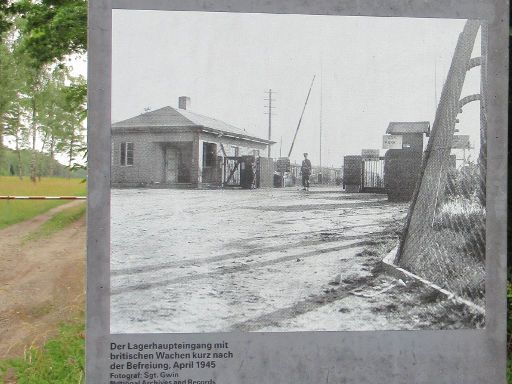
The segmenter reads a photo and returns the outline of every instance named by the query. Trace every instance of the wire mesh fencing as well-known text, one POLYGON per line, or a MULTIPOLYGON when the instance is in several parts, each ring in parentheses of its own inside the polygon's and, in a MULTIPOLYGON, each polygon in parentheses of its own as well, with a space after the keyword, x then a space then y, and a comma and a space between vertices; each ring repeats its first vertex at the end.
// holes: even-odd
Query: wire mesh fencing
POLYGON ((442 93, 423 160, 422 171, 413 197, 400 247, 398 264, 408 270, 479 305, 484 305, 485 283, 485 229, 486 129, 485 77, 486 69, 486 27, 476 20, 468 20, 459 38, 451 65, 442 93), (480 102, 480 134, 478 138, 468 137, 467 143, 455 134, 459 130, 463 131, 464 127, 457 127, 458 119, 464 105, 472 101, 480 102), (466 74, 474 66, 481 66, 480 94, 460 99, 466 74), (471 58, 477 34, 481 29, 481 58, 471 58), (479 143, 477 147, 478 155, 470 158, 466 154, 471 142, 479 143), (463 152, 462 156, 456 152, 463 152))

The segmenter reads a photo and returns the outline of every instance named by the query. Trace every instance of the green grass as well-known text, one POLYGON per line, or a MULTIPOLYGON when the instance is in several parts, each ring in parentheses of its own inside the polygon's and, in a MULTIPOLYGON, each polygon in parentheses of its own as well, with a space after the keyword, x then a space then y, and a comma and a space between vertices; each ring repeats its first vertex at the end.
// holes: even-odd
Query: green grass
POLYGON ((508 384, 512 384, 512 356, 509 355, 511 354, 508 354, 507 359, 507 373, 506 371, 507 382, 508 384))
MULTIPOLYGON (((27 178, 21 180, 17 177, 4 176, 0 176, 0 195, 41 196, 86 196, 86 184, 80 179, 54 178, 43 178, 39 181, 34 183, 27 178)), ((0 229, 4 228, 10 225, 32 218, 66 202, 66 200, 33 200, 29 201, 17 200, 0 200, 0 229)))
POLYGON ((82 313, 81 319, 71 323, 61 325, 59 333, 57 336, 49 340, 40 348, 30 348, 25 354, 24 358, 19 358, 0 361, 0 384, 14 383, 21 384, 75 384, 84 383, 85 339, 85 331, 82 313))
POLYGON ((29 241, 35 240, 52 235, 54 233, 63 229, 67 226, 73 223, 78 220, 84 215, 86 208, 86 204, 80 204, 79 206, 75 206, 64 210, 56 214, 48 220, 41 225, 38 229, 28 235, 24 240, 29 241))
POLYGON ((508 279, 507 284, 507 306, 508 310, 507 317, 507 373, 506 371, 507 379, 507 383, 512 384, 512 269, 509 264, 507 274, 508 279))

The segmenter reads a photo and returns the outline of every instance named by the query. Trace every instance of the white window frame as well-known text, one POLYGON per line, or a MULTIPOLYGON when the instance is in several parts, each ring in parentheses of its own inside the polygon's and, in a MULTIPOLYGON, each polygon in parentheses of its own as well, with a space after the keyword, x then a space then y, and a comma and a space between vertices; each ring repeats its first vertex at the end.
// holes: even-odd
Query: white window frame
POLYGON ((134 143, 132 142, 121 142, 120 145, 120 165, 130 167, 134 165, 134 143), (128 152, 129 152, 128 148, 130 144, 132 148, 131 150, 132 154, 131 159, 131 164, 128 164, 128 152), (124 152, 123 149, 123 144, 124 146, 124 152), (124 162, 123 164, 123 160, 124 158, 124 162))

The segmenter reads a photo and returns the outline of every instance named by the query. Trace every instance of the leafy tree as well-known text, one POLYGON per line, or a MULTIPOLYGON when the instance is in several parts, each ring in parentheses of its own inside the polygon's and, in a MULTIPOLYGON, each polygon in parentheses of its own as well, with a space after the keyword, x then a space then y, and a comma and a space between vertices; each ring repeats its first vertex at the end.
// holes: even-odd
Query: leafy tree
POLYGON ((69 54, 82 54, 86 52, 87 42, 87 4, 86 0, 21 0, 12 5, 13 9, 25 20, 20 30, 23 37, 22 47, 34 61, 38 67, 58 61, 62 61, 69 54))
MULTIPOLYGON (((72 78, 69 74, 65 61, 69 55, 85 53, 87 38, 87 0, 0 0, 0 90, 0 164, 2 161, 3 137, 8 136, 12 138, 19 156, 24 147, 30 146, 31 151, 30 174, 32 180, 36 182, 40 166, 38 157, 40 152, 48 152, 52 160, 57 153, 67 154, 70 167, 75 159, 84 148, 82 124, 86 117, 86 84, 84 78, 72 78)), ((19 168, 18 175, 23 176, 23 169, 19 168)))
POLYGON ((25 92, 27 97, 30 126, 32 157, 30 165, 30 179, 35 182, 37 177, 37 171, 38 167, 37 160, 37 147, 36 147, 39 130, 39 108, 44 98, 43 88, 49 80, 47 72, 29 64, 26 68, 25 74, 26 74, 25 92))
MULTIPOLYGON (((86 92, 85 81, 80 77, 77 78, 70 76, 67 70, 57 67, 51 74, 39 96, 39 109, 37 114, 38 118, 39 128, 42 138, 42 151, 47 150, 52 160, 57 152, 64 153, 69 156, 69 165, 70 167, 77 152, 77 148, 83 144, 82 124, 86 116, 85 102, 86 100, 86 92)), ((54 169, 50 169, 51 175, 54 169)))
POLYGON ((24 123, 25 118, 23 109, 21 99, 17 99, 16 102, 12 103, 10 110, 6 113, 4 118, 5 126, 5 136, 11 136, 14 140, 15 146, 15 150, 18 160, 18 165, 17 174, 21 180, 24 174, 23 164, 21 156, 22 149, 26 147, 28 140, 29 132, 24 123))
POLYGON ((15 64, 10 50, 5 41, 0 41, 0 119, 0 162, 2 161, 4 129, 5 125, 4 121, 5 115, 11 107, 11 103, 16 99, 16 86, 13 78, 13 73, 15 70, 15 64))
POLYGON ((83 123, 87 115, 87 111, 85 106, 86 98, 86 85, 85 80, 81 77, 77 78, 70 78, 72 81, 70 85, 63 89, 65 113, 61 122, 63 123, 62 127, 63 131, 57 146, 58 150, 67 155, 68 159, 68 166, 71 171, 74 162, 78 154, 84 151, 84 130, 83 123))
MULTIPOLYGON (((65 118, 65 101, 64 97, 65 79, 65 75, 62 71, 54 70, 50 79, 41 93, 41 100, 39 114, 40 129, 42 136, 42 144, 41 153, 47 149, 52 160, 55 158, 56 148, 57 142, 60 137, 64 135, 62 123, 65 118)), ((51 167, 49 173, 51 177, 54 171, 53 167, 51 167)))
POLYGON ((14 97, 15 93, 11 79, 11 74, 12 68, 15 63, 13 62, 10 47, 8 43, 9 36, 13 23, 13 19, 11 5, 9 0, 0 0, 0 91, 0 164, 2 163, 4 155, 4 146, 3 142, 4 136, 4 127, 3 116, 10 107, 10 104, 14 97))
POLYGON ((12 25, 11 14, 12 13, 11 9, 11 5, 9 1, 10 0, 0 0, 0 37, 10 29, 12 25))

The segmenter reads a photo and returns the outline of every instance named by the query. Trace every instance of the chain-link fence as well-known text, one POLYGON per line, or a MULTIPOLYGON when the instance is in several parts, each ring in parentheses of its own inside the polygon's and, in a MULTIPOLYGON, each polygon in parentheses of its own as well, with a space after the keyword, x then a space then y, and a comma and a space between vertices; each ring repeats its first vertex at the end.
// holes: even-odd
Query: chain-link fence
POLYGON ((410 271, 478 304, 483 306, 485 286, 485 200, 486 158, 486 102, 485 87, 486 59, 487 55, 486 44, 487 35, 485 25, 471 19, 466 24, 459 38, 449 72, 440 99, 428 144, 424 154, 422 170, 413 198, 399 252, 399 265, 410 271), (464 126, 457 125, 459 114, 463 113, 463 106, 472 101, 480 102, 480 135, 474 138, 469 135, 454 135, 459 131, 464 132, 464 126), (480 93, 460 99, 467 71, 474 67, 479 67, 481 71, 480 93), (481 33, 481 57, 475 58, 471 57, 479 29, 481 33), (466 154, 472 150, 476 155, 471 158, 466 154), (478 143, 475 148, 470 148, 473 143, 478 143))

